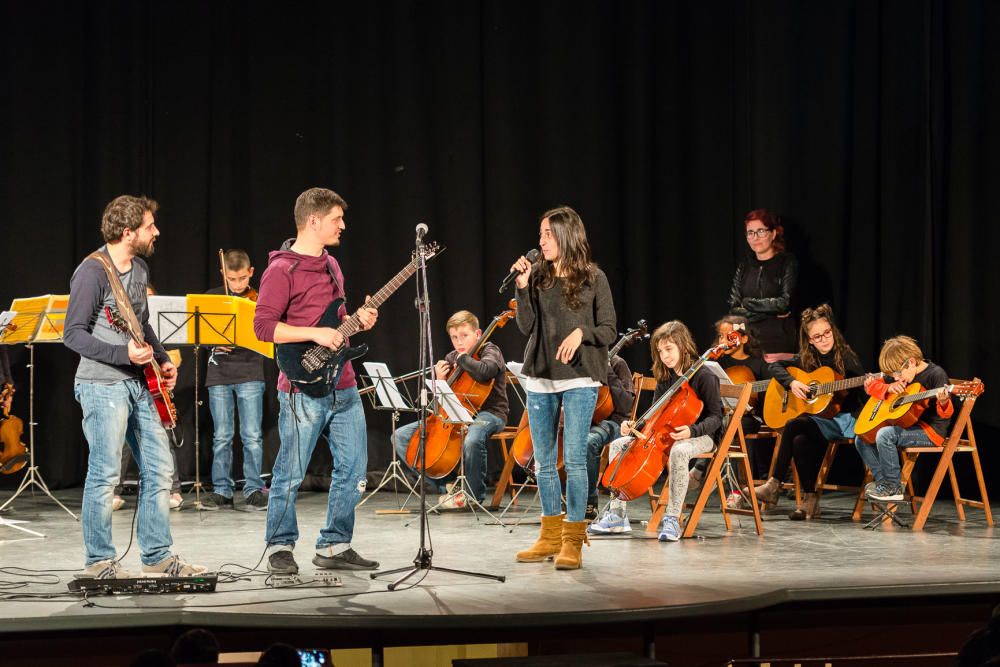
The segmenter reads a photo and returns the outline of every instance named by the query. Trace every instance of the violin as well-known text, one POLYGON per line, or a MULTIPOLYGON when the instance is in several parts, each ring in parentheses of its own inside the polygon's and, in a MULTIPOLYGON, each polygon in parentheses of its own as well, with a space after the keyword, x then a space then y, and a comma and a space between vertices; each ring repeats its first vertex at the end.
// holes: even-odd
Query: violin
POLYGON ((235 295, 231 293, 226 276, 225 256, 224 251, 221 247, 218 251, 220 264, 220 268, 223 279, 224 292, 226 296, 239 296, 250 300, 256 303, 258 296, 257 290, 250 286, 248 286, 246 291, 241 295, 235 295))
MULTIPOLYGON (((636 328, 628 330, 622 334, 620 339, 610 350, 608 356, 609 364, 613 357, 626 347, 630 346, 640 339, 649 339, 647 320, 639 320, 636 328)), ((609 386, 605 384, 600 387, 592 421, 592 424, 596 425, 609 418, 614 412, 613 398, 609 386)))
POLYGON ((731 332, 723 342, 709 349, 693 363, 643 415, 633 425, 632 431, 635 438, 617 458, 613 466, 608 465, 601 483, 621 500, 632 500, 646 493, 662 474, 667 456, 674 442, 670 435, 676 429, 694 424, 705 406, 689 385, 690 378, 710 359, 716 359, 724 352, 740 344, 739 333, 731 332))
POLYGON ((10 474, 20 471, 26 464, 28 460, 26 445, 20 440, 23 434, 23 421, 15 415, 11 415, 8 407, 7 400, 14 392, 13 384, 7 383, 0 392, 0 401, 3 405, 3 416, 0 420, 0 474, 10 474))
MULTIPOLYGON (((426 423, 425 460, 424 474, 431 478, 438 479, 447 475, 453 471, 461 459, 463 441, 462 430, 458 424, 449 423, 443 411, 439 408, 437 413, 429 416, 426 423)), ((466 372, 456 365, 447 379, 448 384, 466 409, 473 414, 477 413, 491 392, 494 384, 494 379, 482 383, 478 382, 466 372)), ((511 299, 506 310, 497 315, 482 334, 470 353, 473 358, 478 360, 480 352, 492 334, 516 316, 516 300, 511 299)), ((411 438, 406 453, 406 462, 413 470, 418 467, 420 433, 418 429, 411 438)))

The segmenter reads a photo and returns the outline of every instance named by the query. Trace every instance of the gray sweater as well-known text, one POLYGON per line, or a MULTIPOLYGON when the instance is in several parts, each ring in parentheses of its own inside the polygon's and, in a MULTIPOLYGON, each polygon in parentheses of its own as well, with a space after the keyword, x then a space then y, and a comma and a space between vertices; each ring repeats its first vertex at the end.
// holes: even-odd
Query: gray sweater
POLYGON ((575 310, 570 308, 562 295, 562 280, 557 278, 550 289, 540 289, 533 281, 524 289, 516 289, 517 307, 516 321, 521 332, 529 336, 524 355, 523 371, 526 376, 555 380, 564 380, 588 377, 603 384, 607 383, 608 363, 608 346, 616 337, 616 314, 608 281, 604 272, 594 267, 592 281, 582 286, 579 294, 580 306, 575 310), (582 343, 570 363, 565 364, 556 359, 556 351, 564 339, 577 327, 583 331, 582 343))
MULTIPOLYGON (((113 329, 106 318, 104 311, 105 305, 117 310, 117 304, 111 289, 106 272, 97 260, 85 259, 75 270, 71 279, 69 301, 64 328, 64 345, 81 356, 75 379, 79 382, 108 384, 142 375, 141 367, 133 365, 128 355, 128 336, 113 329)), ((119 275, 139 322, 143 326, 144 340, 153 346, 155 359, 160 363, 169 360, 149 322, 146 292, 149 270, 142 258, 134 257, 131 270, 119 275)), ((105 245, 101 250, 107 252, 105 245)))

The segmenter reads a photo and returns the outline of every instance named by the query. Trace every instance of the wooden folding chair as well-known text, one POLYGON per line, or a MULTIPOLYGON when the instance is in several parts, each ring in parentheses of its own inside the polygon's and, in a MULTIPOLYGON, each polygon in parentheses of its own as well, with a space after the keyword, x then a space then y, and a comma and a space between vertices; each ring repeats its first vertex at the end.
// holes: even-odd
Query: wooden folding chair
MULTIPOLYGON (((901 449, 902 458, 901 481, 910 496, 911 508, 915 516, 911 529, 915 531, 923 530, 946 474, 948 475, 959 520, 965 521, 965 506, 976 508, 984 511, 988 527, 994 524, 971 418, 971 414, 977 397, 971 396, 964 400, 950 431, 942 446, 923 446, 901 449), (953 463, 955 453, 971 453, 975 473, 981 497, 979 501, 962 498, 953 463), (924 496, 916 496, 912 480, 912 474, 920 454, 939 454, 940 458, 924 496)), ((863 495, 859 495, 853 518, 859 520, 865 501, 863 495)), ((961 384, 967 381, 951 378, 951 384, 961 384)), ((870 480, 871 475, 869 470, 865 480, 870 480)), ((977 377, 970 382, 979 382, 977 377)))
POLYGON ((827 482, 828 475, 836 456, 839 447, 843 445, 850 445, 853 450, 854 440, 847 438, 837 438, 829 441, 817 477, 815 485, 815 491, 817 495, 821 495, 823 491, 842 491, 859 492, 863 491, 865 482, 863 481, 860 487, 855 486, 832 484, 827 482))
MULTIPOLYGON (((722 398, 732 398, 738 400, 729 418, 729 423, 715 452, 700 455, 694 458, 711 458, 710 463, 697 499, 684 525, 682 537, 692 537, 708 500, 712 493, 717 490, 719 496, 721 510, 727 531, 732 530, 730 514, 746 515, 754 517, 757 534, 761 535, 763 531, 759 508, 753 486, 749 485, 750 498, 748 499, 751 509, 741 510, 727 508, 725 488, 722 479, 722 468, 725 461, 734 459, 738 461, 747 479, 752 479, 741 420, 749 401, 751 388, 749 384, 734 385, 722 384, 720 390, 722 398)), ((647 536, 658 534, 659 524, 669 500, 669 478, 664 483, 646 529, 647 536)))
POLYGON ((512 483, 513 470, 516 463, 510 450, 513 441, 522 426, 527 426, 527 410, 522 415, 520 426, 513 427, 507 426, 501 431, 491 436, 491 440, 499 442, 504 465, 491 501, 491 507, 499 507, 505 494, 509 489, 513 500, 515 495, 514 486, 520 486, 512 483))

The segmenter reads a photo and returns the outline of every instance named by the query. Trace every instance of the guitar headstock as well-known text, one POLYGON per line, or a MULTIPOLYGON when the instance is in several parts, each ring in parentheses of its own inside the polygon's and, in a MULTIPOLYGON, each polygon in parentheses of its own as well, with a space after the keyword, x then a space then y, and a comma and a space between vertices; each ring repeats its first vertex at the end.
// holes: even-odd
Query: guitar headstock
MULTIPOLYGON (((446 246, 442 246, 437 242, 430 242, 420 246, 420 255, 424 262, 432 259, 446 250, 446 246)), ((414 261, 417 259, 417 251, 415 250, 410 253, 414 261)))
POLYGON ((963 400, 970 398, 976 398, 982 394, 985 390, 984 383, 977 379, 953 385, 950 393, 958 399, 963 400))
POLYGON ((131 334, 128 324, 120 314, 109 306, 105 306, 104 309, 106 317, 111 327, 118 332, 127 335, 131 335, 131 334))

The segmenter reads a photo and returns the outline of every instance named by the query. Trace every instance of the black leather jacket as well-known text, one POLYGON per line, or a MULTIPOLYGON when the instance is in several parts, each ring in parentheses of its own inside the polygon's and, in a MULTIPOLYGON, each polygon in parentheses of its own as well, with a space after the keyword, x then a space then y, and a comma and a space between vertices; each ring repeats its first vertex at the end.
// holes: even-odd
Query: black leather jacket
POLYGON ((754 256, 749 257, 739 264, 732 282, 729 298, 730 313, 746 317, 752 324, 774 316, 783 315, 791 311, 794 293, 797 285, 799 265, 793 254, 782 252, 767 260, 761 261, 754 256))

